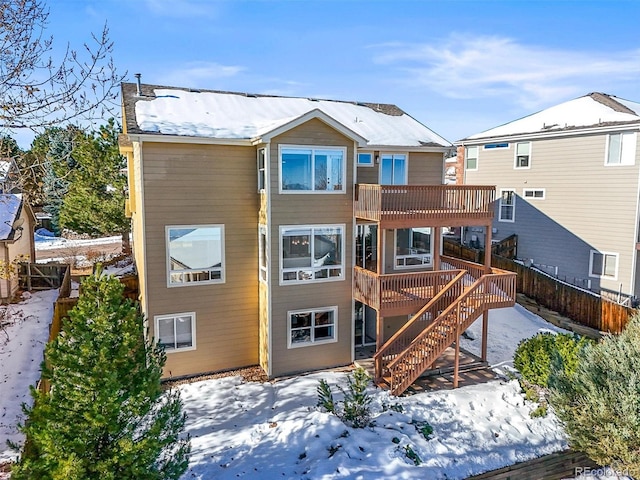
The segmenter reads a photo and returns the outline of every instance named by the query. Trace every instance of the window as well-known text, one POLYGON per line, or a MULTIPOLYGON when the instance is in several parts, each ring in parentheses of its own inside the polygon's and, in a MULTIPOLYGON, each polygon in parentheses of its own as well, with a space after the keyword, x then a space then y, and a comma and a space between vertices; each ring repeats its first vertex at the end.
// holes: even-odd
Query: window
POLYGON ((618 133, 608 135, 607 150, 605 160, 606 165, 635 165, 636 147, 636 134, 633 132, 628 132, 626 133, 618 133))
POLYGON ((265 226, 261 225, 259 228, 259 277, 260 281, 267 282, 268 277, 267 258, 268 258, 267 251, 267 232, 265 226))
POLYGON ((258 191, 263 191, 266 187, 266 149, 262 148, 257 151, 258 158, 257 156, 258 178, 258 191))
POLYGON ((289 349, 313 344, 334 342, 337 341, 336 321, 337 313, 337 306, 316 309, 288 312, 288 333, 289 337, 288 344, 289 349))
POLYGON ((224 283, 224 227, 220 225, 209 225, 207 226, 166 226, 168 257, 168 286, 182 286, 191 284, 224 283))
POLYGON ((367 166, 372 167, 374 164, 374 159, 373 154, 369 152, 370 153, 358 153, 357 162, 358 166, 367 166))
POLYGON ((596 277, 609 278, 615 280, 617 277, 618 255, 617 253, 601 252, 594 250, 590 250, 590 277, 596 277))
POLYGON ((505 189, 500 191, 499 206, 499 221, 506 222, 515 222, 515 197, 516 199, 515 191, 510 189, 505 189))
POLYGON ((465 170, 478 170, 478 146, 466 147, 465 162, 465 170))
POLYGON ((155 335, 157 343, 163 346, 167 352, 182 350, 195 350, 195 312, 172 315, 155 316, 155 335))
POLYGON ((281 192, 344 192, 343 180, 345 173, 345 164, 346 148, 316 148, 294 147, 280 147, 281 192))
POLYGON ((423 266, 427 266, 432 264, 431 246, 431 228, 412 228, 408 229, 396 229, 395 265, 397 268, 423 266))
POLYGON ((525 143, 516 143, 515 164, 515 168, 530 168, 530 157, 531 145, 530 141, 525 143))
POLYGON ((541 200, 545 199, 545 189, 524 189, 523 191, 523 195, 525 199, 537 199, 541 200))
POLYGON ((407 185, 407 156, 403 154, 384 154, 381 156, 380 177, 380 184, 385 185, 407 185))
POLYGON ((509 148, 509 143, 494 143, 490 144, 486 144, 483 146, 483 150, 498 149, 502 149, 509 148))
POLYGON ((310 281, 344 280, 343 236, 344 226, 333 226, 299 226, 281 227, 281 270, 280 283, 300 283, 310 281))

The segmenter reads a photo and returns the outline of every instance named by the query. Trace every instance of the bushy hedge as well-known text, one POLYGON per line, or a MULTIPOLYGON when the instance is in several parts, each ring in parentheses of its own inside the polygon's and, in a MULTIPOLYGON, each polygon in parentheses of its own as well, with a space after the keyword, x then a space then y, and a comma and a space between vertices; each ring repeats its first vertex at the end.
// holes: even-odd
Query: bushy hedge
POLYGON ((590 341, 585 338, 569 334, 556 334, 548 332, 543 332, 520 342, 515 352, 514 359, 514 366, 521 374, 523 379, 529 383, 547 388, 553 362, 561 358, 561 365, 565 372, 572 374, 577 368, 579 351, 590 341))

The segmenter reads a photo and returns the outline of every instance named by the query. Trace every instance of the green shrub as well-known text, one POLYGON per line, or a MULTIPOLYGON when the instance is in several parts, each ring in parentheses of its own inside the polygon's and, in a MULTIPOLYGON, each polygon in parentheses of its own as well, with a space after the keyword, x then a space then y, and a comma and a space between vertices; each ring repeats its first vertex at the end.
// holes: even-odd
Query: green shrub
POLYGON ((620 335, 607 337, 597 344, 593 344, 580 351, 575 371, 571 373, 561 369, 553 370, 549 380, 550 402, 556 414, 563 424, 572 448, 585 453, 599 465, 610 465, 618 471, 625 471, 634 478, 640 478, 640 314, 636 314, 630 321, 627 327, 620 335))
POLYGON ((552 366, 552 362, 558 362, 567 374, 571 375, 577 367, 579 353, 590 340, 570 334, 556 334, 545 332, 520 342, 514 354, 514 366, 519 371, 526 382, 543 387, 547 387, 552 366))
POLYGON ((324 379, 320 380, 320 384, 317 388, 318 398, 318 405, 322 407, 327 411, 336 415, 344 422, 354 428, 363 428, 369 424, 371 417, 370 408, 371 398, 366 391, 371 379, 367 372, 362 368, 357 368, 347 379, 348 384, 346 389, 338 387, 344 395, 344 399, 338 406, 333 398, 331 390, 328 384, 324 379))

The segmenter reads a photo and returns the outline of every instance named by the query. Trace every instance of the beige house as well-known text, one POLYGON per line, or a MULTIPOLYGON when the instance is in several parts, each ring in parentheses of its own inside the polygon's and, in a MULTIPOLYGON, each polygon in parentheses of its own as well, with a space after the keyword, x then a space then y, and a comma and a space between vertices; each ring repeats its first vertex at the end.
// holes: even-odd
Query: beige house
POLYGON ((166 376, 183 376, 259 364, 270 377, 352 363, 356 347, 375 344, 378 379, 384 378, 398 391, 430 365, 468 324, 493 307, 513 305, 513 276, 479 266, 440 257, 441 229, 450 225, 491 225, 494 187, 444 186, 444 160, 453 145, 393 105, 183 89, 137 84, 122 84, 124 132, 120 149, 128 158, 129 196, 127 208, 132 218, 134 253, 140 279, 142 309, 148 318, 150 334, 167 349, 166 376), (420 363, 406 369, 412 347, 419 350, 420 363))
MULTIPOLYGON (((591 93, 495 128, 468 137, 457 142, 459 155, 465 158, 465 182, 469 184, 489 182, 497 184, 498 194, 492 233, 492 239, 501 240, 515 233, 518 237, 518 257, 548 273, 570 283, 631 303, 640 295, 639 231, 640 217, 640 146, 637 138, 640 127, 640 104, 601 93, 591 93)), ((478 228, 467 228, 466 242, 484 241, 483 232, 478 228)))
POLYGON ((35 217, 28 203, 21 194, 6 194, 0 194, 0 262, 2 262, 2 273, 0 280, 0 300, 4 302, 9 301, 18 289, 18 278, 14 269, 16 261, 22 259, 34 261, 35 257, 35 250, 33 233, 35 228, 35 217))

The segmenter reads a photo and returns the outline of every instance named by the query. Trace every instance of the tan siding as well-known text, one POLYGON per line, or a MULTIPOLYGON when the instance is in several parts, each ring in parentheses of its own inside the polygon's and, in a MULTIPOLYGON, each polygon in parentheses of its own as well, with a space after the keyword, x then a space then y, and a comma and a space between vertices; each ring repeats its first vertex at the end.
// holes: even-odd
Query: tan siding
POLYGON ((153 330, 153 316, 190 312, 196 312, 196 350, 168 354, 165 374, 177 376, 235 368, 258 363, 258 332, 259 326, 257 233, 259 198, 255 186, 255 148, 245 147, 162 144, 144 143, 144 188, 148 302, 147 312, 153 330), (167 288, 165 225, 200 225, 221 223, 225 229, 225 284, 194 285, 167 288))
POLYGON ((265 372, 269 372, 269 290, 267 284, 259 281, 259 299, 260 309, 259 313, 260 317, 259 336, 259 360, 261 366, 265 372))
MULTIPOLYGON (((550 220, 549 228, 561 226, 566 234, 581 240, 595 250, 620 253, 618 279, 614 281, 603 279, 601 285, 605 288, 617 291, 622 282, 624 291, 630 291, 630 279, 632 275, 632 259, 635 255, 636 206, 638 194, 638 159, 635 166, 604 166, 607 135, 596 135, 538 140, 531 143, 531 169, 514 169, 514 143, 506 150, 479 150, 478 171, 466 171, 465 184, 496 184, 498 195, 501 188, 514 188, 518 196, 516 204, 516 222, 525 211, 525 201, 522 197, 524 188, 545 188, 546 200, 532 200, 528 203, 539 216, 550 220)), ((539 230, 538 252, 545 248, 563 249, 564 245, 544 245, 545 232, 542 226, 539 230)), ((493 226, 498 228, 498 238, 503 237, 514 225, 496 221, 493 226)), ((582 275, 587 278, 588 258, 581 260, 582 275)))
POLYGON ((142 310, 146 314, 147 310, 146 291, 146 267, 144 241, 144 224, 142 198, 142 152, 139 142, 133 143, 133 166, 129 166, 130 171, 132 171, 134 190, 130 192, 130 196, 136 198, 135 202, 136 208, 132 213, 132 248, 139 280, 139 298, 142 310))
POLYGON ((439 185, 443 183, 443 153, 412 153, 409 154, 409 160, 408 183, 411 185, 439 185))
POLYGON ((274 376, 306 370, 346 364, 351 362, 352 342, 351 338, 352 324, 352 293, 353 205, 353 169, 354 143, 319 120, 314 119, 277 137, 272 143, 270 153, 271 219, 270 230, 272 255, 270 260, 271 290, 271 331, 273 336, 271 340, 271 372, 274 376), (279 286, 280 225, 345 224, 345 251, 344 281, 279 286), (278 144, 319 146, 326 145, 347 147, 345 189, 345 194, 278 194, 278 144), (337 331, 338 342, 288 349, 287 311, 309 308, 326 307, 338 305, 337 331))

